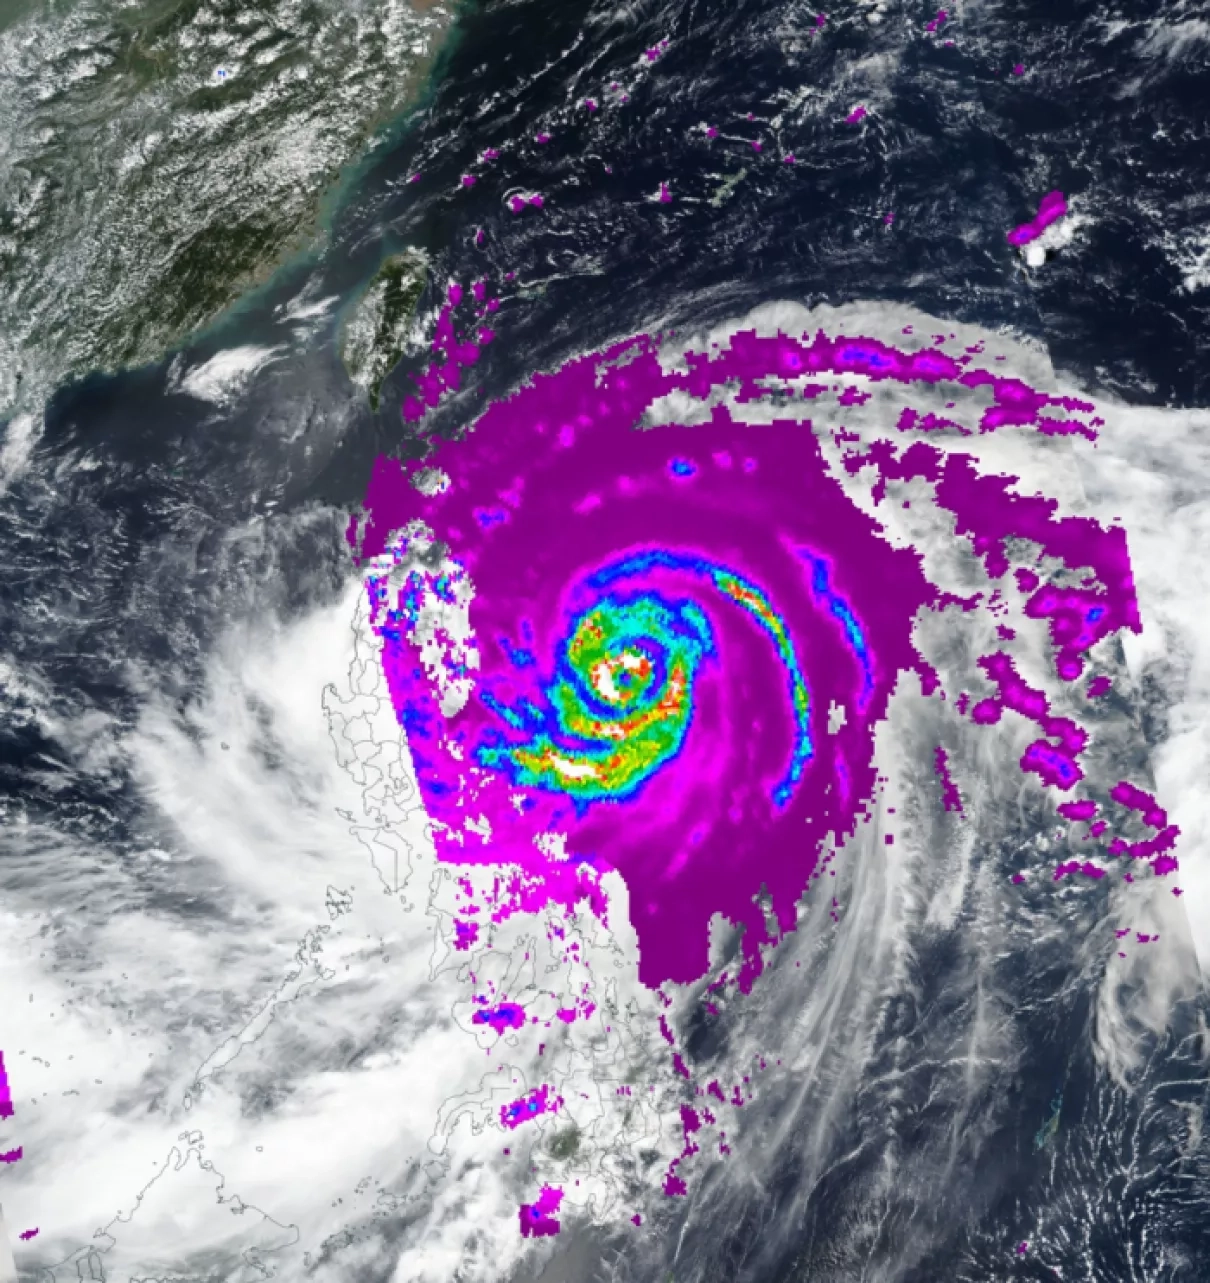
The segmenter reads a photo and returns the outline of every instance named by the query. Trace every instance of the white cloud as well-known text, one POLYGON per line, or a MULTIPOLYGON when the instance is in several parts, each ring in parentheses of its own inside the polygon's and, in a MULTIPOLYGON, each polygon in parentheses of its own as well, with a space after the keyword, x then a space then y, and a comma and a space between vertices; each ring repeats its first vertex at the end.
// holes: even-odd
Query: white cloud
POLYGON ((1120 518, 1125 526, 1143 622, 1142 636, 1125 635, 1124 644, 1132 676, 1141 684, 1153 719, 1163 728, 1150 756, 1159 798, 1182 831, 1177 850, 1182 869, 1168 881, 1183 888, 1183 901, 1203 975, 1210 975, 1210 795, 1205 784, 1210 777, 1210 634, 1206 629, 1210 584, 1210 411, 1128 407, 1100 400, 1105 425, 1097 449, 1080 453, 1080 465, 1092 510, 1103 519, 1120 518))
POLYGON ((33 450, 40 424, 38 419, 30 414, 17 414, 5 425, 3 439, 0 445, 0 494, 4 493, 25 470, 33 450))
POLYGON ((226 405, 240 394, 257 372, 284 353, 285 349, 280 346, 268 347, 252 345, 246 345, 223 350, 202 364, 183 371, 175 371, 175 390, 221 407, 226 405))
MULTIPOLYGON (((11 1230, 43 1225, 27 1252, 47 1261, 77 1256, 104 1225, 114 1241, 101 1258, 113 1283, 155 1264, 233 1247, 229 1220, 211 1221, 216 1190, 260 1210, 238 1218, 241 1252, 260 1244, 298 1267, 307 1252, 317 1278, 336 1283, 396 1260, 398 1279, 503 1278, 529 1249, 516 1232, 517 1191, 527 1169, 504 1163, 500 1134, 484 1124, 483 1079, 501 1063, 534 1073, 529 1045, 487 1047, 456 1022, 470 982, 434 942, 440 894, 418 812, 397 816, 416 861, 404 896, 387 892, 351 826, 365 826, 367 791, 336 761, 323 692, 355 665, 352 626, 363 589, 353 581, 341 599, 286 621, 265 613, 234 622, 211 654, 203 696, 185 711, 150 694, 132 734, 102 722, 48 728, 80 767, 101 776, 127 763, 150 812, 144 848, 98 855, 83 843, 41 832, 20 835, 28 858, 54 862, 58 903, 47 905, 7 882, 0 931, 0 990, 13 995, 3 1037, 18 1115, 5 1128, 28 1154, 6 1209, 11 1230), (447 1097, 465 1094, 472 1104, 430 1145, 447 1097), (279 1226, 299 1226, 298 1244, 285 1246, 279 1226), (375 1236, 387 1209, 396 1239, 375 1236)), ((786 1049, 802 1079, 780 1125, 789 1131, 813 1114, 804 1148, 826 1161, 831 1121, 845 1110, 887 994, 915 984, 914 933, 969 930, 974 960, 959 1105, 972 1108, 992 1071, 1014 1057, 1009 1006, 990 986, 991 961, 1010 947, 1004 888, 989 887, 972 842, 911 842, 911 772, 924 760, 919 696, 909 688, 897 696, 895 722, 879 739, 879 761, 892 784, 840 867, 841 923, 832 928, 827 900, 816 898, 760 993, 736 1056, 786 1049), (887 803, 897 805, 897 846, 881 844, 887 803)), ((1204 414, 1109 407, 1098 448, 1014 434, 963 442, 1072 505, 1081 479, 1095 515, 1125 518, 1146 630, 1126 647, 1133 677, 1156 676, 1169 722, 1151 757, 1161 799, 1181 826, 1184 899, 1137 907, 1137 924, 1154 921, 1179 944, 1187 910, 1204 968, 1210 960, 1210 808, 1210 647, 1203 626, 1210 576, 1201 554, 1210 542, 1210 426, 1204 414)), ((180 390, 218 402, 279 350, 237 347, 185 375, 180 390)), ((923 545, 931 568, 949 556, 950 526, 915 508, 886 516, 889 538, 923 545)), ((868 307, 813 314, 826 328, 872 334, 922 318, 911 310, 868 307)), ((1013 350, 1014 369, 1046 387, 1054 377, 1044 354, 972 328, 949 325, 963 343, 986 339, 990 354, 1013 350)), ((623 924, 601 947, 624 1003, 650 1000, 633 979, 635 942, 623 924)), ((1021 782, 1004 767, 1009 746, 986 734, 967 765, 986 769, 987 807, 1021 782)), ((621 1043, 566 1045, 567 1070, 582 1055, 586 1088, 607 1078, 621 1043)), ((1106 999, 1100 1012, 1103 1061, 1123 1062, 1129 1021, 1106 999)), ((601 1161, 567 1201, 624 1188, 601 1161)), ((1144 1019, 1162 1025, 1169 995, 1157 960, 1144 1019)), ((626 1029, 628 1070, 646 1067, 651 1048, 626 1029)), ((612 1116, 586 1093, 578 1107, 603 1136, 612 1116)), ((758 1179, 763 1163, 750 1149, 736 1164, 737 1177, 758 1179)), ((807 314, 780 304, 761 316, 794 325, 807 314)), ((677 1144, 667 1125, 651 1147, 677 1144)), ((543 984, 570 984, 571 968, 543 984)), ((74 1263, 54 1277, 79 1278, 74 1263)))

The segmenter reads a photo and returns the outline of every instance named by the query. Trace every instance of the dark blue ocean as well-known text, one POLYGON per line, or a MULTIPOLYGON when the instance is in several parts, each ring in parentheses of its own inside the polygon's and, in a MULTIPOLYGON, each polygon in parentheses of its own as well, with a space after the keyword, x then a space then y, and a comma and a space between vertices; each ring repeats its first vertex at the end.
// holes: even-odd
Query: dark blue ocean
MULTIPOLYGON (((432 265, 418 315, 433 320, 450 282, 486 278, 502 301, 481 359, 426 423, 426 432, 452 436, 529 375, 638 331, 704 330, 769 301, 905 303, 936 316, 1023 336, 1046 348, 1056 368, 1092 393, 1174 410, 1210 403, 1210 290, 1190 288, 1171 249, 1210 218, 1210 43, 1161 41, 1155 32, 1197 16, 1181 3, 961 3, 930 33, 936 5, 892 3, 823 10, 796 3, 584 3, 499 0, 465 7, 416 109, 388 129, 330 199, 322 241, 183 350, 154 367, 87 379, 55 394, 31 465, 0 504, 0 613, 10 664, 35 667, 61 714, 135 718, 149 679, 187 710, 214 640, 236 608, 298 613, 336 597, 352 572, 342 531, 378 453, 420 451, 399 410, 428 354, 419 349, 392 372, 375 412, 345 375, 336 346, 340 320, 387 255, 418 246, 432 265), (176 373, 234 345, 282 345, 297 298, 337 302, 226 410, 179 393, 176 373), (1077 213, 1077 232, 1035 269, 1005 239, 1056 188, 1077 213), (505 199, 514 191, 542 193, 544 207, 512 214, 505 199)), ((813 1128, 812 1102, 786 1097, 768 1143, 776 1150, 762 1184, 707 1184, 643 1240, 593 1232, 568 1234, 544 1279, 935 1282, 939 1280, 1190 1283, 1210 1279, 1210 1151, 1204 1138, 1208 1004, 1183 999, 1162 1032, 1140 1031, 1143 1061, 1128 1085, 1112 1081, 1095 1062, 1096 1004, 1072 945, 1002 957, 988 984, 1011 999, 1016 1036, 1011 1069, 992 1076, 962 1119, 942 1087, 951 982, 971 962, 959 924, 924 947, 913 986, 880 1009, 868 1070, 826 1140, 826 1162, 796 1142, 813 1128), (912 1154, 946 1152, 946 1164, 913 1165, 912 1154)), ((124 772, 68 770, 44 722, 15 695, 0 723, 0 783, 10 815, 119 851, 140 845, 151 822, 124 772)), ((986 845, 1031 843, 1027 816, 1011 817, 982 839, 986 845)), ((1163 720, 1163 708, 1142 704, 1132 713, 1145 740, 1163 720)), ((705 1029, 687 1044, 704 1061, 725 1051, 705 1029)), ((146 882, 148 903, 173 904, 170 882, 146 882)))

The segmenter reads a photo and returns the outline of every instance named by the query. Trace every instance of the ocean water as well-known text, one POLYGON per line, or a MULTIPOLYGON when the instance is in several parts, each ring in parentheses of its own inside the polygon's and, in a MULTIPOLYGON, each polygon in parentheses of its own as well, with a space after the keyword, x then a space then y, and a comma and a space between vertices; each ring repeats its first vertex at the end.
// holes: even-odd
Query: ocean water
MULTIPOLYGON (((320 242, 193 343, 157 364, 60 388, 37 420, 9 422, 4 447, 0 764, 6 830, 7 993, 31 995, 2 1043, 24 1157, 6 1174, 5 1204, 23 1276, 378 1279, 1198 1280, 1209 1257, 1210 1158, 1204 1137, 1210 892, 1200 768, 1208 762, 1203 562, 1208 539, 1205 220, 1207 37, 1194 6, 989 4, 937 9, 896 4, 571 6, 524 1, 464 8, 423 100, 343 181, 320 242), (659 1177, 682 1142, 671 1094, 654 1140, 630 1148, 603 1137, 567 1162, 561 1233, 523 1239, 516 1210, 538 1193, 485 1130, 458 1131, 456 1100, 479 1109, 486 1050, 457 1027, 462 980, 432 941, 444 902, 417 871, 405 887, 370 846, 361 793, 333 755, 327 685, 356 692, 358 575, 344 534, 379 455, 418 460, 534 375, 643 332, 675 343, 755 327, 841 324, 852 335, 897 332, 910 312, 918 327, 1005 349, 1035 385, 1088 397, 1106 419, 1097 442, 971 443, 983 463, 1127 533, 1144 628, 1109 640, 1099 658, 1115 693, 1085 716, 1095 735, 1089 779, 1152 786, 1182 830, 1180 887, 1049 877, 1052 866, 1086 850, 1017 767, 1022 735, 957 732, 911 684, 898 690, 877 742, 881 801, 837 864, 841 916, 811 897, 751 992, 721 997, 709 1017, 693 992, 675 1000, 676 1043, 695 1075, 755 1083, 727 1131, 731 1153, 699 1157, 684 1196, 668 1197, 659 1177), (424 251, 430 270, 403 356, 372 411, 339 362, 339 329, 384 259, 406 247, 424 251), (500 299, 483 352, 422 420, 404 419, 452 281, 500 299), (1070 210, 1030 258, 1006 238, 1058 189, 1070 210), (248 1207, 239 1238, 195 1211, 213 1199, 217 1170, 248 1207), (938 803, 931 752, 944 739, 964 798, 961 818, 938 803), (575 1195, 605 1171, 617 1206, 575 1195)), ((634 1016, 634 1081, 664 1094, 676 1086, 654 1018, 634 1016)), ((969 669, 988 637, 945 618, 924 638, 947 676, 969 669)), ((914 499, 910 544, 949 566, 954 529, 914 499)), ((715 975, 738 947, 717 940, 715 975)))

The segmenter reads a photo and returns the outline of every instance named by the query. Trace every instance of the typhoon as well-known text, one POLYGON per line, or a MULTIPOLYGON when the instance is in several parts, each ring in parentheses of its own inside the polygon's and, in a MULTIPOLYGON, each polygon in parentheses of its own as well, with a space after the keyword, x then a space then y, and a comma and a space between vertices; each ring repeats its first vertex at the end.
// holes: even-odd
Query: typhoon
MULTIPOLYGON (((1104 636, 1139 624, 1123 531, 1056 514, 1055 501, 1013 492, 1014 477, 987 475, 959 447, 964 437, 1002 430, 1096 438, 1092 404, 1047 394, 934 343, 830 335, 734 333, 725 343, 666 362, 658 340, 643 335, 535 378, 417 465, 381 457, 349 537, 363 563, 389 691, 406 736, 441 860, 513 869, 513 897, 495 915, 586 898, 603 915, 598 875, 615 869, 625 881, 645 985, 691 982, 707 972, 712 922, 719 918, 742 932, 743 987, 761 970, 763 951, 795 926, 797 905, 868 810, 876 788, 875 735, 898 683, 910 673, 925 694, 947 695, 913 639, 922 612, 986 608, 1010 591, 1050 629, 1056 677, 1067 683, 1088 679, 1087 654, 1104 636), (877 513, 892 483, 926 482, 995 588, 960 600, 929 579, 920 552, 890 538, 877 513), (879 441, 839 427, 830 458, 810 416, 826 404, 855 415, 876 392, 896 411, 879 441), (916 392, 965 397, 963 411, 948 417, 905 403, 916 392), (441 621, 440 604, 468 604, 469 636, 457 637, 441 621), (873 513, 853 500, 842 481, 859 472, 873 477, 873 513)), ((1007 709, 1038 728, 1020 763, 1043 787, 1072 790, 1088 736, 1024 681, 1007 650, 984 656, 975 722, 996 722, 1007 709)), ((443 318, 446 383, 456 384, 458 362, 474 358, 450 341, 449 308, 443 318)), ((426 376, 429 396, 443 379, 441 367, 426 376)))

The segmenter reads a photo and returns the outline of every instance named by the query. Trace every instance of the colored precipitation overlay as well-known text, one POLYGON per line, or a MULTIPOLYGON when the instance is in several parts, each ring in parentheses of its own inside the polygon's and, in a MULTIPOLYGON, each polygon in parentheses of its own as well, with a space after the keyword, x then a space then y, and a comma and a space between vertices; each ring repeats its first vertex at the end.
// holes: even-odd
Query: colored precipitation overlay
MULTIPOLYGON (((0 1210, 0 1283, 15 1283, 18 1277, 11 1253, 11 1247, 6 1238, 6 1225, 1 1207, 0 1210)), ((12 1096, 4 1059, 4 1053, 0 1050, 0 1120, 12 1119, 14 1115, 12 1096)), ((4 1147, 4 1133, 0 1131, 0 1164, 17 1164, 24 1156, 23 1146, 9 1148, 4 1147)), ((39 1234, 39 1227, 33 1227, 19 1232, 16 1237, 22 1242, 29 1242, 39 1234)))
POLYGON ((1033 219, 1012 229, 1007 235, 1008 242, 1015 246, 1024 246, 1038 239, 1049 226, 1067 215, 1068 210, 1067 203, 1062 193, 1058 191, 1051 191, 1041 198, 1037 213, 1033 219))
MULTIPOLYGON (((14 1113, 11 1094, 4 1063, 3 1052, 0 1052, 0 1119, 8 1119, 13 1117, 14 1113)), ((0 1163, 11 1164, 18 1162, 23 1156, 23 1148, 19 1146, 14 1148, 8 1148, 0 1150, 0 1163)))
MULTIPOLYGON (((525 922, 539 923, 558 954, 575 929, 633 933, 639 989, 653 995, 668 1066, 670 1084, 695 1103, 676 1106, 681 1141, 655 1173, 664 1198, 685 1198, 708 1137, 719 1160, 732 1153, 726 1124, 753 1099, 750 1074, 728 1084, 692 1065, 666 1014, 678 995, 699 994, 703 1019, 752 994, 816 897, 839 923, 837 857, 888 807, 878 743, 905 682, 938 711, 931 757, 938 810, 965 818, 964 793, 981 794, 941 740, 965 724, 976 739, 1011 721, 1020 791, 1031 780, 1057 820, 1079 828, 1098 815, 1095 851, 1042 865, 1051 883, 1169 878, 1178 831, 1149 792, 1126 781, 1088 796, 1092 730, 1077 713, 1110 690, 1103 646, 1142 630, 1134 577, 1122 527, 1062 511, 1059 502, 986 465, 974 448, 993 438, 1095 444, 1105 420, 1090 399, 1038 389, 975 345, 903 324, 893 338, 820 325, 803 309, 781 308, 804 323, 738 327, 702 343, 643 333, 535 376, 485 409, 457 440, 431 441, 417 459, 380 456, 346 537, 366 578, 361 620, 413 767, 436 858, 462 889, 450 911, 454 950, 532 946, 525 922), (951 526, 971 573, 947 574, 908 535, 914 510, 932 511, 951 526), (925 641, 955 631, 983 640, 964 677, 941 671, 925 641), (733 943, 719 955, 720 923, 733 943)), ((497 335, 486 324, 498 301, 487 281, 450 285, 436 323, 432 358, 402 406, 405 420, 419 422, 468 376, 497 335)), ((520 1003, 519 986, 483 984, 474 960, 471 1026, 545 1053, 560 1024, 592 1023, 601 992, 588 950, 575 943, 559 954, 584 977, 553 1011, 520 1003)), ((557 1080, 496 1107, 505 1131, 576 1115, 576 1092, 557 1080)), ((558 1234, 557 1209, 587 1197, 551 1179, 518 1213, 524 1238, 558 1234)), ((1016 895, 1028 874, 1009 869, 1003 879, 1016 895)), ((619 1086, 614 1095, 630 1111, 634 1090, 619 1086)))
POLYGON ((1205 965, 1210 964, 1209 642, 1206 162, 1195 121, 1206 36, 1190 6, 1054 12, 1044 7, 730 4, 278 0, 20 0, 1 16, 0 413, 0 976, 0 1281, 411 1283, 658 1282, 1206 1283, 1210 1243, 1205 965))
MULTIPOLYGON (((999 590, 960 599, 931 581, 919 551, 892 543, 876 514, 890 483, 926 482, 993 584, 1009 576, 1011 547, 1033 549, 1012 580, 1024 617, 1042 622, 1052 638, 1054 676, 1068 685, 1085 681, 1088 652, 1106 637, 1141 628, 1123 530, 1057 514, 1055 501, 1014 492, 1013 477, 982 472, 973 456, 927 437, 1026 429, 1047 436, 1096 437, 1092 402, 1047 394, 936 346, 897 347, 866 336, 741 332, 669 369, 654 337, 640 336, 541 376, 486 411, 466 436, 411 467, 381 457, 349 536, 367 573, 370 615, 391 700, 407 740, 439 856, 455 867, 483 864, 519 870, 488 905, 469 904, 479 922, 584 900, 604 918, 601 874, 614 869, 626 885, 645 985, 691 984, 707 973, 711 921, 717 916, 743 928, 738 984, 746 989, 763 966, 764 949, 795 926, 798 901, 829 870, 829 843, 851 837, 876 791, 875 732, 904 673, 928 695, 945 698, 938 675, 913 640, 918 613, 988 610, 999 590), (833 464, 806 416, 787 409, 771 422, 745 424, 742 407, 776 385, 810 411, 859 405, 874 389, 980 391, 987 402, 969 429, 904 403, 897 416, 902 436, 862 444, 851 429, 838 430, 833 464), (467 599, 477 660, 470 666, 466 640, 427 620, 467 599), (657 405, 699 405, 697 420, 633 429, 657 405), (873 514, 853 501, 843 478, 872 473, 873 514), (710 399, 727 386, 740 388, 736 409, 710 399), (438 569, 419 568, 434 546, 448 550, 438 569), (554 832, 566 841, 555 860, 542 844, 554 832)), ((1025 681, 1012 654, 999 648, 977 659, 992 693, 972 706, 972 722, 992 725, 1009 709, 1038 736, 1023 749, 1019 769, 1064 795, 1081 780, 1089 733, 1025 681)), ((426 395, 478 357, 477 344, 456 339, 452 317, 464 294, 454 285, 437 331, 438 362, 419 384, 426 395)), ((503 1007, 476 1012, 475 1022, 512 1027, 521 1016, 503 1007)), ((947 809, 958 807, 944 749, 937 750, 947 809)))

